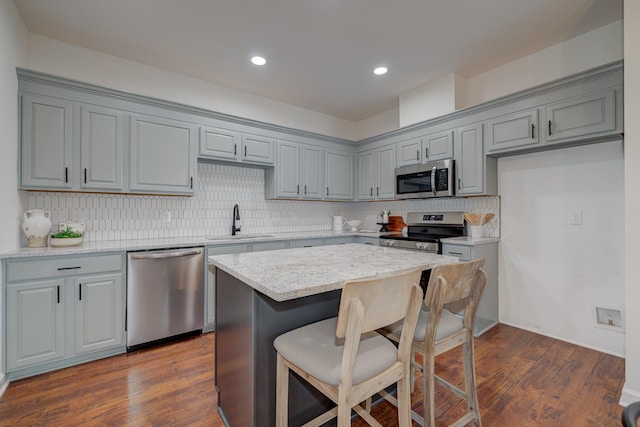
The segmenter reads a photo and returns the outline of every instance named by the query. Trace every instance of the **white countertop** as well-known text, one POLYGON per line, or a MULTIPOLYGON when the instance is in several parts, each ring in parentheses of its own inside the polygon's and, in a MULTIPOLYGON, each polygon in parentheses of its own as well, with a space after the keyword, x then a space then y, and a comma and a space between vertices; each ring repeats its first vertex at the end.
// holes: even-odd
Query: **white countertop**
POLYGON ((417 251, 409 251, 400 249, 359 244, 348 244, 344 245, 327 246, 210 256, 209 262, 258 291, 277 301, 284 301, 343 288, 345 281, 389 276, 418 268, 428 270, 439 264, 448 264, 458 262, 458 258, 417 251))
POLYGON ((341 232, 330 231, 275 233, 266 232, 262 233, 241 233, 236 236, 214 236, 215 240, 208 239, 212 236, 202 236, 167 238, 151 239, 140 239, 105 241, 98 241, 94 242, 86 241, 78 246, 66 247, 20 248, 0 254, 0 259, 39 256, 69 255, 112 252, 145 250, 202 246, 209 246, 250 243, 286 240, 295 240, 311 238, 326 238, 346 236, 358 236, 378 238, 381 233, 341 232), (263 235, 260 237, 246 237, 257 234, 263 235))

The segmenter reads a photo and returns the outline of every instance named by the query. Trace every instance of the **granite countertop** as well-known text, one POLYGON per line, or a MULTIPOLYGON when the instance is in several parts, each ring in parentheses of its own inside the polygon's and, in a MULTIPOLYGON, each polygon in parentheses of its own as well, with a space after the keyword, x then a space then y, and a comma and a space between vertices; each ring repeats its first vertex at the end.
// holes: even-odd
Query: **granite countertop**
POLYGON ((448 264, 458 262, 458 258, 417 251, 409 251, 400 249, 359 244, 345 244, 347 245, 324 246, 222 255, 209 256, 209 263, 242 281, 254 289, 277 301, 283 301, 317 294, 343 288, 345 281, 389 276, 419 268, 425 270, 430 269, 439 264, 448 264))
POLYGON ((376 238, 385 233, 355 232, 336 232, 329 230, 327 231, 272 233, 242 233, 235 236, 202 236, 167 238, 102 241, 85 241, 81 245, 72 247, 54 247, 32 248, 24 247, 1 253, 0 259, 31 257, 36 256, 46 256, 67 255, 101 253, 176 248, 181 248, 199 246, 209 246, 250 243, 274 241, 340 237, 345 236, 359 236, 376 238))
POLYGON ((499 242, 501 238, 491 237, 479 237, 461 236, 459 237, 454 237, 441 239, 442 243, 447 243, 463 245, 470 246, 480 245, 490 243, 499 242))

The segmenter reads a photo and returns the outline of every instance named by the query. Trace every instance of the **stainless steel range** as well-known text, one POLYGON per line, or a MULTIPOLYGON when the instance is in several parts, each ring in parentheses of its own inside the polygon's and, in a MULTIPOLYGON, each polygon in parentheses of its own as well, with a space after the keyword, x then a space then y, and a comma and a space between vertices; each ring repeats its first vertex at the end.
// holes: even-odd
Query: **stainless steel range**
POLYGON ((441 239, 451 237, 465 236, 464 214, 460 212, 432 213, 433 212, 409 212, 407 215, 407 232, 405 236, 401 233, 389 234, 380 237, 379 242, 380 246, 385 246, 422 251, 440 254, 442 253, 442 248, 441 239))

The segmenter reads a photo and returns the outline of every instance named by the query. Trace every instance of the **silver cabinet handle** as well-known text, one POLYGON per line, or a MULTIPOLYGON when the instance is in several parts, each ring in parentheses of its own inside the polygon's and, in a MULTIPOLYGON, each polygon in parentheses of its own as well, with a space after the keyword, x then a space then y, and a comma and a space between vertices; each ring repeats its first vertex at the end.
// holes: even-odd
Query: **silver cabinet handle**
POLYGON ((437 192, 436 187, 436 180, 437 168, 435 165, 432 169, 431 178, 431 185, 432 191, 434 195, 435 196, 437 192))
POLYGON ((171 252, 167 252, 147 254, 132 255, 130 259, 159 259, 188 256, 197 255, 201 253, 201 249, 197 249, 193 250, 179 251, 171 252))

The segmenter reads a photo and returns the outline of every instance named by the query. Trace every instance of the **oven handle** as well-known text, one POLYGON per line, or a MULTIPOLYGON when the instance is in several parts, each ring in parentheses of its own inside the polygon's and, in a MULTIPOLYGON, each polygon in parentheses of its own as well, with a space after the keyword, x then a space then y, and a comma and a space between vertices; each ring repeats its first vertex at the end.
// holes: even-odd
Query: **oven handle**
POLYGON ((436 176, 437 168, 435 165, 432 169, 431 176, 431 186, 433 194, 435 197, 437 195, 436 184, 437 184, 436 180, 436 176))

